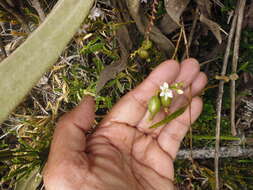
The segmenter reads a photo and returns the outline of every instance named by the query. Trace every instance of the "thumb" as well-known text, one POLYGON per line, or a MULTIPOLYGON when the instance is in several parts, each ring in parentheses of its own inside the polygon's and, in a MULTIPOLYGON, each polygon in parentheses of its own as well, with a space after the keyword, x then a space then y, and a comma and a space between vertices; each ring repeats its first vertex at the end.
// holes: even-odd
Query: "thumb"
POLYGON ((91 126, 94 120, 95 105, 94 100, 91 96, 86 96, 83 100, 78 106, 68 113, 67 113, 61 118, 57 124, 54 134, 49 157, 61 157, 61 159, 65 155, 71 152, 77 152, 84 151, 85 149, 86 143, 85 132, 90 129, 91 126))

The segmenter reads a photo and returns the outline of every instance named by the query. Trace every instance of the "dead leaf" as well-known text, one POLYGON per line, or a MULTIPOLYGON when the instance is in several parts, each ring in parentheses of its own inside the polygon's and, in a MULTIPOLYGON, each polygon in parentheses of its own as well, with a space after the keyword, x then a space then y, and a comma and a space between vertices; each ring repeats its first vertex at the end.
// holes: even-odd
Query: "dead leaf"
POLYGON ((183 12, 187 6, 190 0, 164 0, 165 7, 168 15, 172 18, 173 21, 180 26, 180 18, 183 12))
POLYGON ((220 30, 220 26, 215 22, 207 18, 202 14, 200 16, 200 21, 206 25, 207 27, 208 25, 209 31, 210 29, 218 41, 220 45, 222 41, 222 38, 220 30))
MULTIPOLYGON (((121 57, 119 61, 117 61, 110 65, 105 67, 103 71, 101 73, 99 77, 99 80, 97 84, 97 87, 96 90, 98 94, 100 91, 108 81, 116 77, 118 73, 119 73, 125 69, 127 65, 128 57, 128 52, 121 41, 119 40, 118 39, 121 50, 121 57)), ((125 36, 129 34, 124 32, 125 36)), ((124 33, 120 33, 122 34, 124 33)), ((120 35, 122 36, 124 35, 120 35)))
MULTIPOLYGON (((140 0, 126 0, 128 9, 129 9, 130 14, 136 23, 138 29, 144 36, 146 28, 149 22, 149 21, 144 14, 142 9, 140 9, 140 0)), ((168 57, 172 56, 173 53, 175 48, 173 43, 160 31, 160 29, 155 26, 154 25, 151 29, 150 34, 150 39, 163 51, 168 55, 168 57)))
POLYGON ((210 0, 197 0, 198 7, 202 15, 203 14, 206 18, 207 16, 207 18, 211 16, 211 9, 213 4, 212 3, 210 0))
MULTIPOLYGON (((108 81, 116 77, 118 73, 119 73, 125 69, 127 65, 128 57, 128 49, 129 51, 132 47, 132 42, 127 28, 126 25, 122 25, 117 31, 116 34, 117 40, 119 44, 121 52, 121 56, 119 61, 117 61, 110 65, 105 67, 103 71, 101 73, 99 77, 99 81, 98 81, 96 90, 98 94, 100 91, 108 81)), ((126 18, 128 18, 129 17, 125 14, 127 13, 121 13, 126 15, 118 15, 118 18, 120 23, 127 22, 126 18)), ((112 2, 115 8, 116 7, 122 9, 123 5, 124 6, 122 1, 115 1, 117 0, 113 1, 112 2)))
POLYGON ((159 27, 163 33, 167 35, 173 32, 180 27, 171 19, 171 17, 167 14, 165 15, 164 15, 159 26, 159 27))
POLYGON ((101 92, 100 91, 108 81, 116 77, 118 73, 119 73, 124 70, 127 64, 127 59, 122 59, 121 57, 121 60, 110 65, 105 67, 103 71, 101 72, 97 86, 97 93, 101 92))

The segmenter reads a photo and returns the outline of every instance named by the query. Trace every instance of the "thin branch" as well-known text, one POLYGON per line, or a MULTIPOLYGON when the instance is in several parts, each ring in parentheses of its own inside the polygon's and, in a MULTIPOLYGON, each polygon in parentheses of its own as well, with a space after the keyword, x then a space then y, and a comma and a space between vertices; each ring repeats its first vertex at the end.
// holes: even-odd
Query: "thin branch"
MULTIPOLYGON (((237 72, 237 68, 239 55, 240 39, 241 35, 242 25, 244 15, 244 11, 246 2, 246 0, 241 0, 240 2, 238 14, 238 18, 236 30, 234 46, 233 54, 232 67, 232 74, 236 73, 237 72)), ((231 103, 231 107, 230 111, 231 111, 230 115, 231 127, 231 132, 233 136, 236 136, 237 132, 236 133, 235 115, 235 107, 236 107, 235 103, 236 99, 235 94, 235 80, 231 80, 230 85, 230 91, 231 103)))
POLYGON ((186 58, 187 58, 191 57, 189 55, 189 48, 188 41, 186 35, 184 23, 182 21, 182 26, 181 26, 183 29, 183 35, 184 43, 186 50, 185 48, 186 58))
POLYGON ((183 29, 182 26, 180 32, 177 42, 173 55, 171 59, 175 59, 176 56, 178 51, 179 45, 180 44, 183 33, 183 29))
MULTIPOLYGON (((222 99, 224 91, 224 82, 226 81, 221 80, 219 83, 219 88, 217 100, 217 106, 216 110, 217 114, 216 125, 216 135, 215 154, 215 172, 216 186, 216 190, 219 190, 219 158, 220 140, 220 133, 221 117, 222 99)), ((236 12, 233 19, 231 28, 229 34, 228 41, 225 54, 224 56, 223 65, 222 69, 221 76, 225 76, 227 68, 229 56, 230 51, 233 37, 235 32, 237 17, 237 10, 236 12)))
POLYGON ((44 12, 39 1, 40 0, 29 0, 31 1, 31 5, 37 12, 39 16, 41 21, 44 21, 46 17, 44 12))
POLYGON ((185 48, 187 48, 182 57, 182 60, 184 60, 188 53, 189 56, 190 52, 190 49, 193 38, 197 24, 198 18, 199 20, 198 7, 195 12, 195 16, 193 22, 191 30, 189 35, 187 47, 185 48))
MULTIPOLYGON (((193 159, 206 159, 215 158, 215 149, 213 148, 204 148, 206 149, 202 149, 188 150, 190 149, 184 150, 180 150, 177 155, 177 159, 189 159, 189 158, 192 154, 193 159)), ((253 155, 253 148, 243 148, 239 146, 234 146, 230 147, 221 147, 220 150, 219 157, 222 158, 230 158, 247 157, 252 157, 253 155)))

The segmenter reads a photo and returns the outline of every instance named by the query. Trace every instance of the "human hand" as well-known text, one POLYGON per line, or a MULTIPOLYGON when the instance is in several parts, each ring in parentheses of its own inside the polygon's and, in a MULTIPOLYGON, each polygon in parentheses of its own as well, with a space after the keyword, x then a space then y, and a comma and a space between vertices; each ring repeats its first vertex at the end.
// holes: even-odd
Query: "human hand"
POLYGON ((63 116, 58 123, 54 134, 48 161, 44 170, 44 182, 47 190, 90 190, 94 189, 105 190, 163 190, 174 189, 173 182, 174 174, 173 161, 175 158, 181 142, 188 130, 190 123, 190 119, 193 123, 200 115, 202 108, 202 101, 197 95, 201 92, 207 82, 206 75, 199 71, 199 65, 195 59, 188 59, 179 64, 174 60, 166 61, 158 66, 149 76, 149 77, 133 90, 124 96, 113 108, 100 124, 95 133, 86 138, 85 133, 91 126, 94 119, 94 100, 90 97, 85 97, 78 107, 63 116), (150 99, 164 82, 172 83, 177 82, 183 82, 184 86, 184 94, 174 98, 169 110, 174 111, 183 105, 188 104, 188 99, 192 96, 191 106, 188 106, 184 113, 169 123, 156 129, 149 129, 149 126, 159 121, 165 117, 165 113, 161 111, 155 117, 152 121, 148 121, 148 117, 147 104, 150 99), (191 120, 188 114, 191 113, 191 120))

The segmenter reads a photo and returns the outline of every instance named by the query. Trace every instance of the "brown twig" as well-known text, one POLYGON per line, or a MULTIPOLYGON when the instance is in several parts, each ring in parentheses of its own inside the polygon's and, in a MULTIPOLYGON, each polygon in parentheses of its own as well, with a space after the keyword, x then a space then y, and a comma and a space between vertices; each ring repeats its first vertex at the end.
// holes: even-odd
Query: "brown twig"
MULTIPOLYGON (((206 149, 184 150, 180 150, 177 154, 177 159, 188 159, 192 153, 193 160, 194 159, 206 159, 215 158, 215 149, 213 148, 204 148, 206 149)), ((240 146, 233 146, 231 147, 221 147, 220 150, 219 157, 222 158, 242 157, 252 157, 253 155, 253 149, 251 148, 245 148, 245 149, 240 146)))
MULTIPOLYGON (((216 127, 216 134, 215 153, 215 172, 216 186, 216 190, 219 190, 219 159, 220 141, 220 133, 221 117, 222 99, 224 91, 224 85, 225 81, 221 80, 219 83, 219 90, 218 92, 216 112, 217 112, 216 127)), ((237 17, 237 12, 236 12, 233 19, 231 28, 229 34, 228 41, 225 54, 224 56, 223 65, 222 69, 221 76, 225 76, 227 68, 229 56, 230 51, 234 34, 235 32, 237 17)))
MULTIPOLYGON (((237 22, 235 38, 233 54, 232 65, 232 74, 237 72, 238 59, 239 55, 240 39, 241 35, 242 25, 244 15, 244 11, 246 2, 246 0, 241 0, 240 3, 238 11, 238 18, 237 22)), ((235 103, 236 99, 235 94, 235 80, 231 80, 230 85, 230 91, 231 103, 230 116, 231 128, 231 132, 233 136, 236 136, 237 132, 236 133, 235 115, 235 103)))
POLYGON ((177 42, 173 55, 171 59, 175 59, 176 56, 179 48, 179 45, 181 41, 181 39, 183 35, 183 29, 182 26, 180 32, 177 42))
POLYGON ((156 11, 158 4, 158 0, 154 0, 152 4, 152 10, 149 23, 148 24, 146 31, 146 38, 148 41, 149 37, 149 36, 153 26, 154 26, 154 22, 156 17, 157 9, 156 11))
POLYGON ((186 35, 184 23, 182 22, 181 28, 182 26, 183 30, 182 33, 183 31, 183 36, 185 48, 186 58, 189 58, 190 57, 189 52, 189 48, 188 41, 186 35))
POLYGON ((30 29, 23 16, 16 10, 7 3, 5 1, 1 0, 0 2, 0 6, 1 6, 8 12, 14 16, 23 27, 26 32, 29 33, 30 33, 30 29))
POLYGON ((46 17, 44 12, 39 1, 40 0, 31 0, 31 4, 32 6, 37 12, 39 16, 41 21, 44 21, 46 17))

